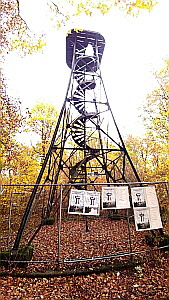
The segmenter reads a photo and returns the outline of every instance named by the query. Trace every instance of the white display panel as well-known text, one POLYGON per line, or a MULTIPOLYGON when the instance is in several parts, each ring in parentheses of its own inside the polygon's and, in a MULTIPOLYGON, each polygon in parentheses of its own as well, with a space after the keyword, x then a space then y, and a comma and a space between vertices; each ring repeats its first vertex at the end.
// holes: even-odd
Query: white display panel
POLYGON ((162 228, 161 216, 160 215, 159 205, 156 193, 155 186, 150 186, 148 187, 140 187, 132 188, 131 190, 132 200, 134 211, 135 223, 136 229, 137 231, 144 230, 150 230, 162 228))
POLYGON ((102 209, 123 209, 130 208, 130 203, 129 198, 128 187, 125 187, 121 186, 123 187, 103 187, 102 190, 102 209))
POLYGON ((132 198, 133 208, 142 207, 154 207, 159 206, 157 197, 156 193, 155 186, 150 186, 146 187, 141 187, 131 188, 131 192, 132 198))
POLYGON ((69 201, 68 213, 73 214, 94 215, 99 215, 100 213, 100 192, 91 191, 79 190, 71 190, 70 194, 69 201))

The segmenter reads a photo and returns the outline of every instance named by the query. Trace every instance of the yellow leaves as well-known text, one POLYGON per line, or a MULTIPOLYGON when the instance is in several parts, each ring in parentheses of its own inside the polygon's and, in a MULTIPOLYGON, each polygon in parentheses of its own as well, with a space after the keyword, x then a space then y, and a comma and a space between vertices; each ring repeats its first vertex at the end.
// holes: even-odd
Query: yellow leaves
POLYGON ((92 14, 92 12, 91 11, 87 9, 88 10, 85 10, 86 15, 87 15, 91 16, 92 14))
POLYGON ((155 0, 132 0, 134 1, 126 0, 115 0, 114 3, 114 5, 127 12, 127 14, 135 15, 139 13, 140 13, 141 10, 146 10, 151 11, 153 8, 157 3, 157 1, 155 0))
POLYGON ((149 0, 136 0, 136 7, 143 9, 145 9, 151 11, 153 8, 157 3, 157 1, 149 0))
MULTIPOLYGON (((74 28, 74 31, 78 33, 79 31, 83 31, 83 29, 79 28, 74 28)), ((71 30, 70 31, 71 33, 71 30)))
MULTIPOLYGON (((71 19, 72 17, 77 16, 84 14, 87 16, 93 16, 94 13, 99 11, 103 15, 107 14, 113 6, 117 6, 120 9, 124 10, 128 14, 134 15, 139 13, 141 9, 151 11, 158 1, 154 0, 90 0, 67 0, 64 4, 60 5, 62 1, 58 1, 59 5, 55 5, 47 13, 49 19, 53 24, 54 28, 58 29, 67 21, 71 19)), ((2 38, 3 50, 5 51, 7 47, 11 50, 19 49, 25 54, 30 54, 37 51, 41 51, 46 44, 40 39, 37 41, 32 41, 27 33, 27 25, 19 14, 17 5, 17 1, 12 0, 3 2, 2 9, 3 20, 2 33, 2 38), (10 43, 10 39, 8 39, 8 34, 18 37, 12 40, 12 46, 10 43)))
POLYGON ((76 15, 79 15, 84 12, 86 15, 91 16, 92 14, 92 10, 90 9, 90 5, 85 5, 87 4, 80 3, 80 5, 79 3, 77 7, 77 11, 76 15))
POLYGON ((68 2, 72 5, 74 5, 74 0, 69 0, 68 2))
POLYGON ((23 39, 14 39, 13 41, 12 39, 11 46, 11 50, 15 50, 18 49, 23 51, 29 54, 33 54, 32 53, 37 51, 41 51, 46 44, 43 40, 40 39, 36 42, 38 43, 29 42, 25 39, 21 40, 23 39))
POLYGON ((108 13, 112 7, 112 1, 89 1, 88 0, 78 3, 77 7, 77 11, 76 15, 81 15, 79 14, 84 13, 88 16, 92 16, 94 11, 97 10, 99 10, 103 15, 108 13))
MULTIPOLYGON (((74 28, 73 30, 78 33, 79 31, 83 31, 83 29, 79 28, 74 28)), ((71 30, 68 30, 66 37, 67 36, 70 34, 71 34, 71 30)))
POLYGON ((112 6, 112 4, 109 5, 104 3, 99 3, 97 7, 98 11, 99 9, 103 15, 108 13, 110 10, 112 6))
MULTIPOLYGON (((83 0, 79 1, 68 1, 74 8, 73 16, 79 16, 79 15, 84 14, 88 16, 92 16, 94 12, 99 11, 103 14, 103 15, 108 13, 112 7, 113 5, 112 1, 111 0, 103 1, 105 0, 100 1, 98 0, 92 1, 86 0, 83 0)), ((69 15, 69 20, 72 16, 72 15, 66 14, 69 15)))

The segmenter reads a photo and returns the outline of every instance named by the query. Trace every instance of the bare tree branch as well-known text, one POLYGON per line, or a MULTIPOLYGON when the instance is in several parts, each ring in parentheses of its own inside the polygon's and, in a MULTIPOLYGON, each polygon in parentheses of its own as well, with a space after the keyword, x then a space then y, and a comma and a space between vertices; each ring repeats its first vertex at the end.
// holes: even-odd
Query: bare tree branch
POLYGON ((18 15, 24 23, 26 25, 27 29, 29 29, 30 31, 30 29, 27 23, 22 17, 20 11, 20 5, 19 0, 16 0, 17 4, 18 15))
POLYGON ((58 14, 60 14, 66 18, 68 17, 62 13, 59 9, 58 5, 57 5, 51 0, 49 1, 54 5, 56 9, 58 14))

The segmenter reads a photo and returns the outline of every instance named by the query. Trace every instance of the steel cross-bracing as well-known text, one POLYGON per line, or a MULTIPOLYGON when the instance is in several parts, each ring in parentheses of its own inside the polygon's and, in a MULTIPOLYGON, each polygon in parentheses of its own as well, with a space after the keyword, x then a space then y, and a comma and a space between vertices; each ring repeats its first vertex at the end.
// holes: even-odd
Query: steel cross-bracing
MULTIPOLYGON (((115 120, 110 104, 107 96, 100 69, 105 43, 104 37, 100 33, 83 30, 71 30, 66 37, 66 62, 71 71, 70 77, 65 98, 48 151, 46 155, 36 182, 24 213, 16 238, 13 249, 17 249, 19 245, 26 227, 29 227, 30 220, 36 209, 39 216, 34 231, 29 234, 28 244, 30 244, 47 218, 55 215, 58 209, 60 201, 60 192, 57 187, 57 184, 64 183, 69 183, 77 189, 86 189, 85 183, 98 183, 96 182, 110 183, 134 181, 140 182, 140 179, 129 155, 115 120), (42 195, 46 195, 44 200, 42 195), (46 184, 45 187, 40 184, 46 184)), ((65 199, 69 192, 68 186, 64 192, 65 199)))

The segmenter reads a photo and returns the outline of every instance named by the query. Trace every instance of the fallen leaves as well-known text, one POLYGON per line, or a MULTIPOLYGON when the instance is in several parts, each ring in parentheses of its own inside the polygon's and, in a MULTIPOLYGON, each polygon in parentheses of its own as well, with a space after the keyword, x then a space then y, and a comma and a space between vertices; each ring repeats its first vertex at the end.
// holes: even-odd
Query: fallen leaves
MULTIPOLYGON (((167 255, 164 253, 159 253, 152 252, 150 256, 147 254, 141 255, 143 259, 144 263, 138 265, 132 269, 117 270, 113 272, 106 272, 98 274, 93 273, 96 266, 99 267, 105 264, 118 264, 123 263, 124 258, 120 258, 105 260, 80 262, 73 264, 60 264, 60 270, 65 270, 74 268, 74 270, 87 268, 92 274, 80 276, 75 275, 50 278, 17 278, 10 276, 0 278, 0 300, 10 300, 16 299, 18 300, 63 299, 67 300, 72 299, 86 300, 84 299, 96 300, 125 299, 123 300, 134 299, 140 300, 147 299, 167 299, 168 292, 167 287, 167 255)), ((89 223, 89 232, 85 233, 85 224, 81 221, 74 221, 62 223, 61 242, 61 259, 68 259, 99 256, 100 255, 107 255, 113 252, 116 253, 117 247, 121 252, 129 250, 128 237, 124 221, 98 220, 91 220, 89 223)), ((58 246, 57 237, 58 229, 56 224, 53 226, 44 226, 34 241, 34 255, 33 260, 46 261, 57 259, 57 252, 58 246)), ((144 241, 144 233, 140 233, 136 234, 133 227, 131 226, 132 247, 134 251, 138 250, 145 249, 146 245, 144 241)), ((46 272, 47 270, 56 268, 56 263, 50 262, 36 264, 30 263, 26 271, 29 272, 37 271, 46 272)), ((14 271, 21 272, 25 272, 25 270, 11 270, 11 276, 14 271)), ((136 258, 140 258, 138 254, 136 258)))

